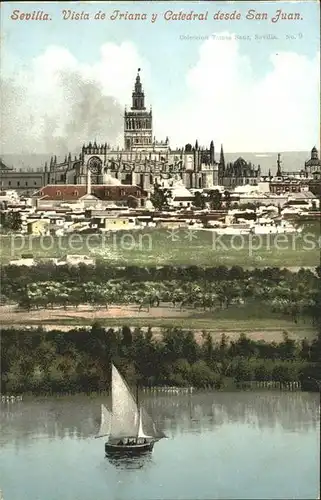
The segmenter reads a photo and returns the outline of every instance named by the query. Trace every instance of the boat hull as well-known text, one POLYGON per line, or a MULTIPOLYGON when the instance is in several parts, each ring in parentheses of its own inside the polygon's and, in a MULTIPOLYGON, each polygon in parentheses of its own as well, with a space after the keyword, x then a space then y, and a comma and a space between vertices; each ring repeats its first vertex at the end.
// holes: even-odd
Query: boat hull
POLYGON ((121 445, 108 443, 105 443, 105 451, 106 455, 118 455, 131 456, 138 455, 152 451, 154 446, 154 441, 146 443, 129 445, 121 445))

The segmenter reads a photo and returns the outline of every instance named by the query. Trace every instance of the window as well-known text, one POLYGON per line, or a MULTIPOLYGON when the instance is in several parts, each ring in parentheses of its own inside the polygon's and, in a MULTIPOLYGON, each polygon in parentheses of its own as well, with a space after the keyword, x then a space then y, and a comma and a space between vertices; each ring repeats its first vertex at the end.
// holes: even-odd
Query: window
POLYGON ((76 189, 74 192, 74 196, 78 196, 79 193, 76 189))
POLYGON ((17 181, 17 185, 19 188, 20 184, 20 181, 17 181))
POLYGON ((126 222, 127 221, 123 220, 123 224, 126 224, 126 222))
POLYGON ((125 193, 123 189, 120 190, 120 195, 123 196, 124 196, 125 193))
POLYGON ((56 193, 57 196, 61 196, 61 191, 58 190, 56 193))
POLYGON ((26 180, 25 185, 28 186, 28 182, 26 180))
POLYGON ((8 184, 8 186, 11 186, 11 181, 9 181, 8 184))
POLYGON ((37 184, 36 180, 34 183, 35 187, 37 184))

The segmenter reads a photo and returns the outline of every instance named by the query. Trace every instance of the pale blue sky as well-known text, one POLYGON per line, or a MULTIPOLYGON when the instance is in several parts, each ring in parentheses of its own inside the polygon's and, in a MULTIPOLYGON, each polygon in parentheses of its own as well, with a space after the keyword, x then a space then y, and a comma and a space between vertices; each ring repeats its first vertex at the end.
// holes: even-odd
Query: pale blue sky
POLYGON ((61 45, 69 50, 81 62, 89 63, 99 58, 99 47, 107 41, 118 43, 129 40, 136 44, 141 54, 152 64, 154 90, 157 95, 166 86, 167 99, 178 98, 181 91, 177 75, 186 73, 189 67, 196 63, 201 41, 184 42, 179 39, 180 34, 197 35, 208 35, 228 30, 240 35, 273 34, 280 36, 279 40, 271 40, 253 43, 240 40, 241 52, 251 57, 253 67, 258 77, 270 71, 269 54, 287 50, 311 57, 315 56, 320 46, 319 9, 319 2, 306 0, 302 2, 118 2, 99 2, 95 3, 83 2, 32 2, 28 3, 6 2, 1 5, 1 20, 5 38, 2 50, 3 66, 7 64, 6 53, 22 59, 25 65, 40 54, 47 45, 61 45), (93 14, 102 9, 108 18, 116 7, 123 12, 135 12, 158 13, 158 19, 154 24, 149 21, 63 21, 61 13, 63 9, 72 9, 79 12, 84 11, 93 14), (243 18, 239 21, 165 21, 161 15, 168 9, 200 12, 209 11, 209 16, 219 10, 226 12, 239 11, 243 18), (281 21, 274 23, 267 21, 246 20, 245 15, 249 9, 254 9, 258 12, 267 12, 272 18, 278 7, 285 12, 300 11, 303 21, 281 21), (51 15, 52 22, 11 21, 10 14, 16 9, 26 12, 34 10, 43 10, 51 15), (293 40, 286 40, 285 34, 295 35, 300 33, 304 36, 293 40))
MULTIPOLYGON (((100 47, 109 42, 117 44, 128 41, 134 44, 140 56, 147 61, 150 68, 150 77, 149 101, 159 109, 172 109, 178 102, 188 98, 187 76, 190 70, 197 66, 200 59, 200 49, 203 44, 202 40, 182 41, 179 35, 204 36, 227 31, 234 34, 251 36, 269 34, 278 36, 278 40, 250 41, 238 41, 238 62, 244 55, 251 65, 251 81, 253 86, 256 81, 263 81, 274 69, 271 57, 282 52, 291 52, 303 57, 302 71, 316 57, 320 46, 319 3, 315 1, 298 2, 115 2, 90 2, 32 3, 6 2, 1 4, 1 27, 3 36, 1 54, 2 58, 1 69, 3 76, 14 75, 20 69, 28 70, 35 58, 40 57, 49 46, 60 46, 68 50, 80 64, 90 65, 101 60, 100 47), (267 13, 269 18, 273 17, 277 9, 287 12, 299 12, 304 20, 296 21, 280 21, 274 24, 270 20, 256 21, 245 20, 245 16, 249 9, 267 13), (166 10, 181 11, 208 12, 208 21, 164 21, 163 14, 166 10), (149 19, 152 13, 158 13, 158 18, 154 24, 149 21, 110 21, 109 17, 115 9, 119 9, 123 12, 147 12, 149 19), (62 9, 71 9, 78 12, 85 11, 92 15, 100 10, 106 13, 106 21, 73 21, 63 20, 62 9), (40 9, 46 12, 53 18, 50 22, 22 21, 12 21, 9 16, 16 8, 25 13, 40 9), (214 21, 211 16, 219 10, 226 12, 239 11, 243 17, 240 21, 214 21), (293 35, 296 39, 287 39, 286 35, 293 35)), ((302 107, 302 113, 313 113, 309 119, 311 130, 304 143, 298 145, 298 149, 307 148, 318 139, 318 113, 310 103, 302 107)), ((314 84, 303 91, 311 94, 317 107, 319 87, 314 84)), ((216 61, 212 78, 223 78, 220 66, 216 61)), ((294 149, 298 139, 293 138, 293 145, 288 141, 285 148, 294 149)), ((269 145, 265 142, 256 147, 275 149, 273 145, 269 145)), ((289 115, 289 126, 293 127, 297 119, 289 115)), ((209 124, 218 136, 218 125, 213 122, 209 124)), ((286 122, 282 129, 286 137, 286 122)), ((204 132, 204 141, 209 139, 204 132)), ((239 149, 239 145, 235 142, 235 147, 239 149)), ((297 96, 292 101, 302 98, 297 96)), ((233 139, 228 137, 231 145, 233 139)), ((216 92, 215 99, 220 97, 216 92)), ((176 141, 183 140, 178 136, 176 141)), ((282 113, 288 112, 286 107, 282 113)), ((293 107, 290 101, 289 108, 293 107)), ((223 141, 225 137, 218 138, 223 141)))

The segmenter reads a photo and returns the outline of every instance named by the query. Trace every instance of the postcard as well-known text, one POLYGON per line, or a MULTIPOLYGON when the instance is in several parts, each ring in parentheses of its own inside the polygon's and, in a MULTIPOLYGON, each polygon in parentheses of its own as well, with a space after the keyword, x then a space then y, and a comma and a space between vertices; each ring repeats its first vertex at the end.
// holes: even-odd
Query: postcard
POLYGON ((320 3, 316 1, 201 1, 2 2, 1 6, 0 275, 0 500, 124 500, 295 499, 320 498, 321 279, 320 36, 320 3))

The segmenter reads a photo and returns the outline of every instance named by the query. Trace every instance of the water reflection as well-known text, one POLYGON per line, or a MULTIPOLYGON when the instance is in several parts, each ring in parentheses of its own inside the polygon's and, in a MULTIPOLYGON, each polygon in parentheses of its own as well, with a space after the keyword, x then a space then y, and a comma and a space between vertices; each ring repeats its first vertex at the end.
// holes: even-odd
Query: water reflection
POLYGON ((109 463, 118 469, 135 470, 146 468, 147 466, 152 464, 152 453, 148 452, 139 456, 126 456, 122 455, 116 456, 117 455, 105 457, 109 463))
MULTIPOLYGON (((256 393, 195 393, 191 395, 168 395, 144 397, 143 403, 158 425, 169 437, 187 433, 212 431, 221 426, 233 422, 245 424, 261 429, 281 426, 285 431, 297 431, 315 428, 319 425, 319 398, 317 394, 301 393, 276 393, 272 392, 256 393)), ((76 396, 68 398, 26 400, 14 405, 0 404, 0 444, 3 446, 9 443, 17 447, 35 439, 85 439, 93 437, 98 430, 100 419, 100 403, 109 403, 107 399, 76 396)))

